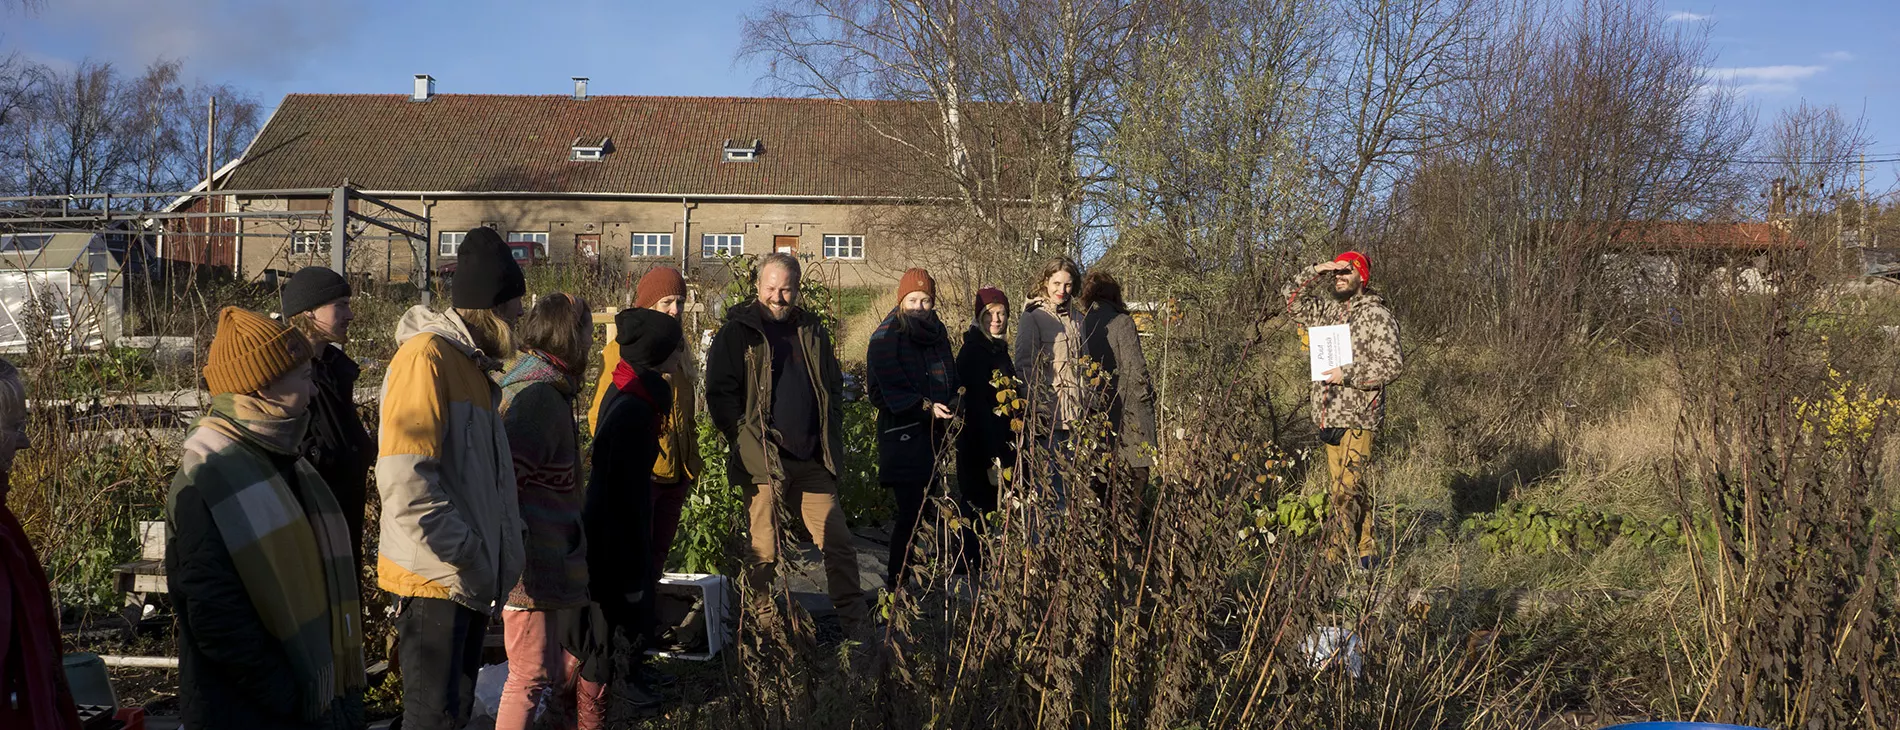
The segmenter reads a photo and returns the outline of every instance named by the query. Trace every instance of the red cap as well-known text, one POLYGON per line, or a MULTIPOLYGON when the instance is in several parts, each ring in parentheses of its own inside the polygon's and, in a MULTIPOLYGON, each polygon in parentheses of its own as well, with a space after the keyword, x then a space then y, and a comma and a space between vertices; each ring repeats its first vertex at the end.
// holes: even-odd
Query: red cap
POLYGON ((976 292, 976 311, 980 312, 991 304, 1002 304, 1007 310, 1009 303, 1007 295, 1000 289, 993 287, 984 287, 976 292))
POLYGON ((1341 254, 1334 259, 1335 262, 1345 261, 1351 264, 1361 278, 1363 284, 1370 284, 1369 262, 1366 256, 1356 251, 1348 251, 1341 254))

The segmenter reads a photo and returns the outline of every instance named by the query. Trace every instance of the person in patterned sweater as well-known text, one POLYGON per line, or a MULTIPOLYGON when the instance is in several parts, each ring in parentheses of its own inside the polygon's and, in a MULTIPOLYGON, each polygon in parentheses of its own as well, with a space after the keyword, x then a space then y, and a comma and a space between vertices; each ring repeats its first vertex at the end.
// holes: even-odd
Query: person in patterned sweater
POLYGON ((1357 558, 1357 566, 1368 570, 1379 562, 1371 500, 1364 482, 1375 432, 1383 425, 1386 387, 1404 372, 1399 323, 1384 299, 1370 287, 1370 261, 1361 253, 1349 250, 1330 262, 1308 266, 1288 281, 1281 290, 1290 317, 1303 327, 1349 324, 1353 362, 1326 372, 1324 378, 1311 384, 1311 415, 1325 444, 1330 477, 1329 500, 1331 546, 1325 550, 1329 560, 1340 561, 1350 554, 1357 558))

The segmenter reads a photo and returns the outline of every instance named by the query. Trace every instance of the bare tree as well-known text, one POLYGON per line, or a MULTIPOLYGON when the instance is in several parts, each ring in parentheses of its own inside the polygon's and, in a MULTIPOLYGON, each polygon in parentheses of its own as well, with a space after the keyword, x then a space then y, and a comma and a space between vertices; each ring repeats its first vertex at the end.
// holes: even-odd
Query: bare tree
POLYGON ((748 19, 744 55, 766 60, 768 79, 785 93, 840 100, 883 99, 924 102, 935 111, 927 118, 901 113, 877 114, 859 105, 863 122, 910 153, 895 172, 937 181, 955 192, 955 208, 921 214, 955 254, 949 259, 972 264, 967 275, 1017 268, 1038 249, 1074 253, 1080 246, 1078 216, 1088 185, 1104 176, 1089 160, 1098 154, 1112 116, 1112 81, 1135 30, 1151 3, 1116 0, 928 0, 917 2, 873 2, 869 0, 777 0, 748 19))
POLYGON ((15 192, 25 190, 28 177, 27 138, 32 127, 30 115, 42 90, 43 75, 39 66, 27 62, 16 53, 0 59, 0 190, 15 192))
MULTIPOLYGON (((0 65, 0 142, 4 143, 7 189, 28 194, 83 194, 180 190, 191 187, 204 177, 206 101, 213 96, 221 99, 214 158, 220 164, 238 155, 258 129, 261 107, 255 98, 230 86, 184 85, 178 61, 160 59, 135 78, 123 77, 109 64, 86 62, 68 74, 16 61, 0 65)), ((131 204, 149 206, 160 201, 144 198, 131 204)))
POLYGON ((1446 106, 1455 85, 1468 81, 1483 70, 1477 61, 1497 16, 1498 4, 1487 0, 1340 0, 1336 5, 1338 29, 1332 43, 1337 57, 1332 60, 1326 103, 1331 126, 1346 133, 1322 137, 1327 170, 1337 197, 1332 234, 1344 233, 1368 187, 1381 187, 1390 178, 1384 174, 1416 161, 1420 155, 1455 144, 1476 130, 1454 125, 1446 106))

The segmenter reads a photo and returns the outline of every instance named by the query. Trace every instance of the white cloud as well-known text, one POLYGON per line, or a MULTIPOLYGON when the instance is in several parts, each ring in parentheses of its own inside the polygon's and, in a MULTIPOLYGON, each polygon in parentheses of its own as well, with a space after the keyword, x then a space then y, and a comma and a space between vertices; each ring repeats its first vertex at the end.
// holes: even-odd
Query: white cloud
POLYGON ((1820 58, 1832 62, 1848 62, 1854 60, 1855 56, 1853 53, 1845 51, 1834 51, 1821 54, 1820 58))
POLYGON ((1666 14, 1665 18, 1665 22, 1701 22, 1713 19, 1713 15, 1707 14, 1701 14, 1684 11, 1673 11, 1666 14))
POLYGON ((1828 66, 1816 65, 1775 65, 1769 66, 1714 68, 1706 69, 1712 83, 1729 87, 1742 94, 1770 94, 1789 93, 1797 90, 1797 82, 1814 76, 1826 70, 1828 66))

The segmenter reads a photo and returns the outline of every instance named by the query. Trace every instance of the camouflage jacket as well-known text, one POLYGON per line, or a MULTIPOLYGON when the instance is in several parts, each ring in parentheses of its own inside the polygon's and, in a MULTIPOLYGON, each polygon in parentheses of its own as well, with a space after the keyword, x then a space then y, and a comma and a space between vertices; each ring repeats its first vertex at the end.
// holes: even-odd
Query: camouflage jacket
POLYGON ((1343 382, 1338 384, 1316 381, 1311 384, 1312 417, 1317 427, 1377 430, 1382 426, 1384 411, 1384 387, 1399 378, 1404 368, 1398 321, 1379 294, 1367 288, 1343 302, 1333 297, 1330 290, 1313 267, 1307 267, 1281 287, 1289 316, 1303 327, 1350 324, 1353 362, 1343 367, 1343 382))

